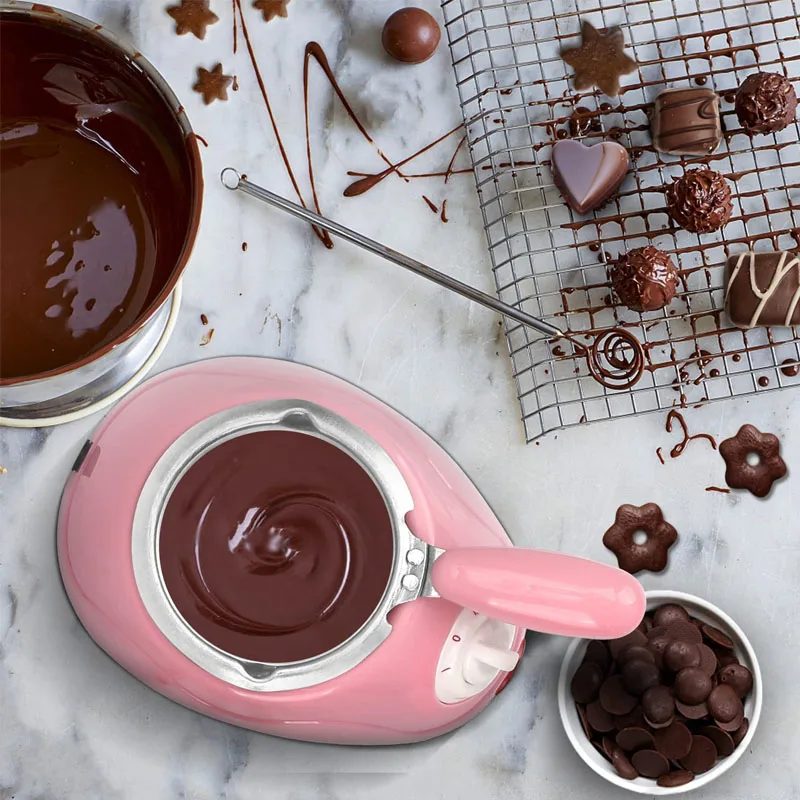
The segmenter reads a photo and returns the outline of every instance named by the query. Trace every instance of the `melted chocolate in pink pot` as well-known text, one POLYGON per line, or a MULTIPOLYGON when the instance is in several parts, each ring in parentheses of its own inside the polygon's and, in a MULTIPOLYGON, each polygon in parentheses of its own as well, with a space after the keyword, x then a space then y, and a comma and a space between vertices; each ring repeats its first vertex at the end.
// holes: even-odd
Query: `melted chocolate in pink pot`
POLYGON ((11 380, 55 370, 78 361, 104 347, 133 326, 165 287, 181 255, 190 224, 192 183, 183 132, 154 85, 134 61, 127 61, 96 35, 76 31, 57 21, 29 20, 25 15, 5 14, 0 23, 0 347, 0 379, 11 380))
POLYGON ((283 663, 315 657, 337 646, 359 630, 379 604, 390 576, 394 547, 392 524, 382 495, 367 473, 341 449, 307 434, 283 431, 247 433, 217 446, 199 458, 180 479, 168 501, 161 524, 159 547, 161 568, 168 592, 185 621, 210 643, 235 656, 260 662, 283 663))

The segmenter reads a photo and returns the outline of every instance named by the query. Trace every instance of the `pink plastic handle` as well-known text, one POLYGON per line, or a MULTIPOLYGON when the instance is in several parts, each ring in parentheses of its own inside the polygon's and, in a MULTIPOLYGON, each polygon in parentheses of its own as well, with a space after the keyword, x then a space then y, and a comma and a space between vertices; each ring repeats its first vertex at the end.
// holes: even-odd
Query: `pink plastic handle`
POLYGON ((477 548, 449 549, 434 562, 431 575, 433 585, 443 598, 482 614, 517 626, 552 634, 585 638, 612 639, 629 634, 641 621, 645 612, 645 592, 635 578, 622 570, 585 559, 551 552, 519 548, 477 548))

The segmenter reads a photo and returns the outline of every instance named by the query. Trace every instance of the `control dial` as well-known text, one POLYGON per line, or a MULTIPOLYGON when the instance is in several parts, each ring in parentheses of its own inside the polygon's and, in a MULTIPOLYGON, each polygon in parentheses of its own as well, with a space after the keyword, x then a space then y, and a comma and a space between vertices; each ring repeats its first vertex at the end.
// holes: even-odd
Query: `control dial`
POLYGON ((501 672, 512 672, 515 668, 521 656, 511 648, 517 629, 512 625, 482 615, 465 608, 457 618, 442 649, 437 667, 435 686, 437 698, 444 703, 455 703, 472 697, 484 691, 501 672))

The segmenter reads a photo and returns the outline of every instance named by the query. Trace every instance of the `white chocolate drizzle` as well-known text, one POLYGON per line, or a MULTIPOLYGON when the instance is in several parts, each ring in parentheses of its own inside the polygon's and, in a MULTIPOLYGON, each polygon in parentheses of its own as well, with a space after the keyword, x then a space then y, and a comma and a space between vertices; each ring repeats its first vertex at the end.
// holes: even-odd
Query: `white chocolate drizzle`
POLYGON ((769 286, 763 292, 758 285, 756 278, 756 253, 752 251, 740 255, 735 266, 731 272, 727 285, 725 301, 727 305, 733 285, 746 260, 750 259, 748 268, 750 285, 753 295, 760 301, 746 327, 751 328, 757 326, 764 309, 777 290, 786 276, 795 268, 798 272, 798 286, 788 307, 784 322, 784 326, 791 326, 791 321, 800 299, 800 256, 784 251, 780 255, 780 260, 776 266, 769 286))

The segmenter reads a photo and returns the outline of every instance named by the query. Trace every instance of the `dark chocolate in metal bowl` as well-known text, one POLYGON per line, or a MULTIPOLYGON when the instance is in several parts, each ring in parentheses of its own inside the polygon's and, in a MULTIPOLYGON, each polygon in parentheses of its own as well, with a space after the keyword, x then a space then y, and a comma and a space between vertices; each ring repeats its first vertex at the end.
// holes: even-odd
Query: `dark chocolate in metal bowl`
POLYGON ((81 410, 114 393, 138 372, 164 333, 176 286, 189 258, 199 224, 203 183, 198 144, 181 106, 163 79, 139 53, 96 24, 56 8, 0 0, 0 357, 0 416, 9 419, 34 419, 81 410))

